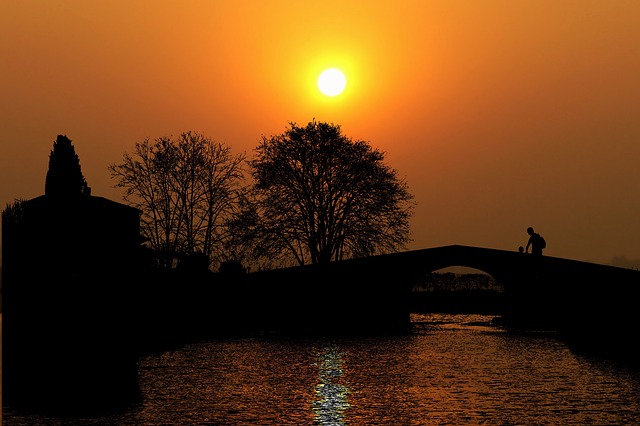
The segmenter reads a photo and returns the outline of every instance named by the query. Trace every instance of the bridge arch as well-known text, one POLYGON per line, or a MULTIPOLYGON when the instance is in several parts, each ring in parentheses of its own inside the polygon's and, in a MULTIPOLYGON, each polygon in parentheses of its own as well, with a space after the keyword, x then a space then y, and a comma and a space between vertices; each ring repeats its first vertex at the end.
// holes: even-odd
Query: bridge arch
POLYGON ((504 290, 503 285, 492 275, 486 271, 480 269, 467 267, 460 265, 454 265, 452 266, 439 269, 429 272, 419 278, 418 282, 414 284, 414 291, 417 290, 431 288, 437 288, 440 290, 449 290, 472 289, 476 283, 475 290, 480 288, 476 286, 492 287, 490 288, 500 291, 504 290), (448 281, 455 281, 450 288, 440 282, 443 280, 448 281))
MULTIPOLYGON (((421 252, 424 257, 423 261, 418 263, 422 264, 422 272, 426 274, 454 267, 462 267, 482 272, 492 276, 496 281, 502 285, 506 285, 515 279, 514 272, 513 268, 517 262, 506 262, 502 259, 484 255, 480 252, 473 250, 467 250, 462 246, 452 246, 421 252)), ((520 253, 513 253, 517 255, 523 255, 520 253)))

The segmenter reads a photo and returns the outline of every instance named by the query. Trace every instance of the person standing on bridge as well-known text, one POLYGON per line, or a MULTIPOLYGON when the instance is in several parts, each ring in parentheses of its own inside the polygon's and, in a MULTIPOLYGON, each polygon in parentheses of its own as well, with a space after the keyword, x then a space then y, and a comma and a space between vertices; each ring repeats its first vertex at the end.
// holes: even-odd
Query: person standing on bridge
POLYGON ((536 233, 532 227, 528 227, 527 232, 530 236, 527 244, 525 248, 525 252, 529 254, 529 249, 531 246, 531 253, 534 255, 542 256, 542 250, 546 247, 546 243, 543 237, 538 233, 536 233))

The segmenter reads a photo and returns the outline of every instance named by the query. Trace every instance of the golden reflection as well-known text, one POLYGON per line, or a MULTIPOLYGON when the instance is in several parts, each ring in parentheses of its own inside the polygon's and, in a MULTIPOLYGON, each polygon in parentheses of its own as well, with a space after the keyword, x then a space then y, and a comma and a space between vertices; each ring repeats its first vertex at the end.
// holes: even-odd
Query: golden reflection
POLYGON ((345 425, 345 411, 351 407, 348 401, 348 396, 350 392, 349 388, 343 384, 343 377, 344 373, 342 367, 343 363, 342 354, 339 348, 334 346, 328 346, 323 348, 322 352, 317 354, 318 361, 315 365, 319 367, 318 378, 318 383, 315 387, 315 395, 316 399, 312 402, 312 410, 315 415, 315 424, 322 425, 345 425))

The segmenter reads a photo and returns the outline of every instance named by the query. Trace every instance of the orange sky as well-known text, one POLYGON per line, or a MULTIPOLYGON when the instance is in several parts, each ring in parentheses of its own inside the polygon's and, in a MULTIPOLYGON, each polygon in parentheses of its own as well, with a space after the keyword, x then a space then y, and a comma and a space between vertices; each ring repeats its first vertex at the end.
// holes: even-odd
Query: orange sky
POLYGON ((640 2, 636 0, 559 0, 294 1, 38 0, 2 0, 0 10, 0 206, 17 199, 42 195, 49 154, 57 134, 66 134, 74 144, 93 194, 121 201, 120 192, 113 190, 107 167, 144 139, 196 131, 251 155, 261 136, 282 133, 290 120, 302 125, 314 119, 339 124, 347 136, 365 140, 387 153, 387 161, 407 182, 418 203, 412 223, 412 249, 458 244, 513 250, 526 243, 526 228, 531 225, 548 239, 547 255, 607 263, 617 256, 640 260, 640 2), (321 69, 338 66, 347 74, 347 90, 336 98, 320 95, 314 83, 321 69))

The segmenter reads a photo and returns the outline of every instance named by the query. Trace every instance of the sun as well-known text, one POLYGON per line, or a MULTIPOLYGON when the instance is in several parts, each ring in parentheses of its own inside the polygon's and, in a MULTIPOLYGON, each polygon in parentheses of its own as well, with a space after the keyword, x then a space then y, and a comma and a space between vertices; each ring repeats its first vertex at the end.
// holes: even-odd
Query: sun
POLYGON ((342 93, 346 86, 346 78, 344 74, 338 69, 334 68, 330 68, 322 72, 319 77, 317 81, 318 88, 324 95, 329 96, 336 96, 342 93))

